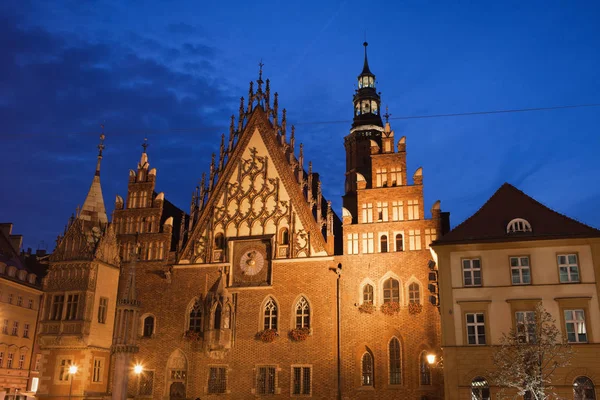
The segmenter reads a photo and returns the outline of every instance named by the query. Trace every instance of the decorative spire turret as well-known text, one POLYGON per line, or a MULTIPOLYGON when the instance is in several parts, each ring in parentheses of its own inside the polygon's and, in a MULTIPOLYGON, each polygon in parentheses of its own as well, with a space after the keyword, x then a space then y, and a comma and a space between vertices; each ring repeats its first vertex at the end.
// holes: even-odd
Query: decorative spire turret
POLYGON ((368 62, 367 51, 368 42, 363 43, 364 49, 364 63, 362 72, 358 77, 358 88, 354 96, 354 119, 352 127, 356 128, 360 126, 374 126, 383 127, 380 114, 380 95, 376 92, 375 85, 375 76, 370 70, 368 62))
POLYGON ((104 125, 101 125, 102 129, 102 132, 100 136, 100 142, 97 147, 99 151, 97 159, 97 164, 95 174, 96 176, 100 176, 100 171, 101 161, 103 157, 102 153, 105 148, 104 143, 105 136, 104 133, 104 125))

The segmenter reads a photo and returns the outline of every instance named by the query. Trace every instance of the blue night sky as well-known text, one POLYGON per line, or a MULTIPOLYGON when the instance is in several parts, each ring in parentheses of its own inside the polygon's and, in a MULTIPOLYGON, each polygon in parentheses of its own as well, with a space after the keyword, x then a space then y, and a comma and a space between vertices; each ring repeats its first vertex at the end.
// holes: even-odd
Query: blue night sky
MULTIPOLYGON (((306 160, 312 160, 324 183, 324 191, 340 214, 344 177, 343 137, 349 132, 355 79, 362 68, 363 42, 366 31, 371 69, 376 75, 383 102, 395 117, 579 104, 600 103, 600 1, 508 1, 498 2, 394 1, 386 2, 330 1, 207 2, 191 1, 59 1, 7 0, 0 4, 0 129, 1 171, 0 222, 15 222, 13 233, 24 234, 25 246, 53 248, 54 239, 78 204, 82 204, 94 174, 100 125, 105 120, 106 146, 102 168, 102 184, 108 212, 112 211, 115 194, 126 195, 128 169, 136 167, 144 136, 148 136, 150 164, 158 169, 158 191, 184 210, 189 210, 190 194, 203 172, 208 170, 211 152, 218 151, 220 133, 228 131, 230 114, 237 113, 240 96, 247 96, 249 81, 256 78, 261 57, 273 91, 280 93, 280 108, 288 108, 288 123, 297 125, 297 140, 305 143, 306 160), (342 121, 337 123, 307 124, 322 121, 342 121)), ((598 162, 600 107, 535 112, 391 121, 397 137, 407 135, 409 177, 421 165, 424 169, 426 211, 439 198, 454 227, 478 209, 504 181, 511 183, 548 206, 595 227, 600 227, 600 166, 598 162)))

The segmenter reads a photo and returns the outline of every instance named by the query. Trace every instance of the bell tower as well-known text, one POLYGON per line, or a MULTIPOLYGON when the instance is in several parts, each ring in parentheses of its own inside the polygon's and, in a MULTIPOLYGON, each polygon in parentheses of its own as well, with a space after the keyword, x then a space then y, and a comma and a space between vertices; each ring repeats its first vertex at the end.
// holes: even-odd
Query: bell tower
POLYGON ((345 194, 343 198, 343 204, 345 208, 351 211, 356 215, 356 197, 357 185, 364 183, 368 187, 372 187, 371 176, 372 169, 370 156, 373 149, 381 149, 382 141, 383 125, 380 113, 381 98, 375 87, 375 76, 369 68, 367 50, 368 43, 364 41, 364 63, 362 71, 358 76, 358 86, 353 97, 354 112, 352 125, 349 135, 345 136, 346 162, 346 171, 345 194))

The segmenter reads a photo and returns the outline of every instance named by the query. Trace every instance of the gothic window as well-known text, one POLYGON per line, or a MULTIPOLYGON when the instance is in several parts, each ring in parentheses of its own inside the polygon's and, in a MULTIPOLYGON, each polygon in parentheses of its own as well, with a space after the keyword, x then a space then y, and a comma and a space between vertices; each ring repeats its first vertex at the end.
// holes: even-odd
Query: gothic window
POLYGON ((363 304, 373 304, 373 300, 374 290, 372 285, 368 284, 366 284, 363 288, 363 304))
POLYGON ((267 302, 264 307, 264 330, 271 329, 277 330, 277 321, 278 311, 277 306, 275 302, 271 297, 267 302))
POLYGON ((399 281, 393 278, 389 278, 384 282, 383 291, 383 297, 384 303, 395 302, 399 303, 400 296, 399 287, 399 281))
POLYGON ((427 360, 425 351, 424 350, 421 354, 420 359, 420 384, 423 385, 431 385, 431 373, 430 366, 427 360))
POLYGON ((380 245, 381 251, 382 253, 386 253, 388 250, 388 242, 387 235, 382 235, 380 239, 380 245))
POLYGON ((595 392, 595 388, 593 382, 588 377, 584 376, 580 376, 575 379, 573 384, 573 388, 574 400, 596 400, 595 392))
POLYGON ((389 344, 389 383, 393 385, 401 384, 401 352, 400 343, 398 339, 394 337, 391 340, 389 344))
POLYGON ((217 304, 217 307, 215 308, 214 317, 214 329, 221 329, 222 309, 222 308, 221 304, 217 304))
POLYGON ((532 230, 530 223, 524 219, 520 218, 515 218, 508 223, 507 228, 507 233, 526 232, 531 232, 532 230))
POLYGON ((189 331, 201 332, 202 328, 202 302, 198 299, 194 304, 190 311, 189 318, 189 331))
POLYGON ((490 400, 490 392, 489 385, 486 379, 482 377, 477 377, 472 380, 471 385, 471 400, 490 400))
POLYGON ((296 313, 296 322, 295 324, 297 329, 300 328, 310 328, 310 307, 308 302, 305 297, 301 297, 299 301, 296 304, 295 315, 296 313))
POLYGON ((224 243, 224 237, 223 233, 218 233, 215 237, 214 242, 216 250, 217 249, 223 249, 224 243))
POLYGON ((282 228, 281 233, 280 240, 282 245, 288 245, 289 243, 289 232, 287 228, 282 228))
POLYGON ((396 251, 399 252, 404 250, 403 247, 403 235, 401 234, 396 234, 395 240, 396 244, 396 251))
POLYGON ((148 317, 144 318, 143 325, 143 337, 150 337, 153 335, 154 331, 154 325, 155 321, 153 316, 146 316, 148 317))
POLYGON ((409 303, 421 304, 420 303, 420 287, 418 283, 414 282, 409 285, 409 303))
POLYGON ((374 364, 372 355, 368 352, 365 352, 362 357, 362 386, 373 386, 373 378, 374 364))

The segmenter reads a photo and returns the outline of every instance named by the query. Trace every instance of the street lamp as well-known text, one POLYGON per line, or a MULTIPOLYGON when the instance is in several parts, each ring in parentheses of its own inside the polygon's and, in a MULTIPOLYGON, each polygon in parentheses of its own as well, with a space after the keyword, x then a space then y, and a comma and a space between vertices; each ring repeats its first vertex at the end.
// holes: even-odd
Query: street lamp
POLYGON ((434 364, 436 359, 436 355, 432 353, 426 355, 427 362, 431 365, 433 365, 434 364))
POLYGON ((143 371, 143 366, 140 364, 136 364, 134 367, 134 372, 136 375, 140 375, 143 371))
POLYGON ((69 368, 68 372, 70 376, 70 383, 69 396, 69 400, 71 400, 72 390, 73 378, 76 373, 77 373, 78 369, 79 368, 75 365, 70 365, 69 368))

